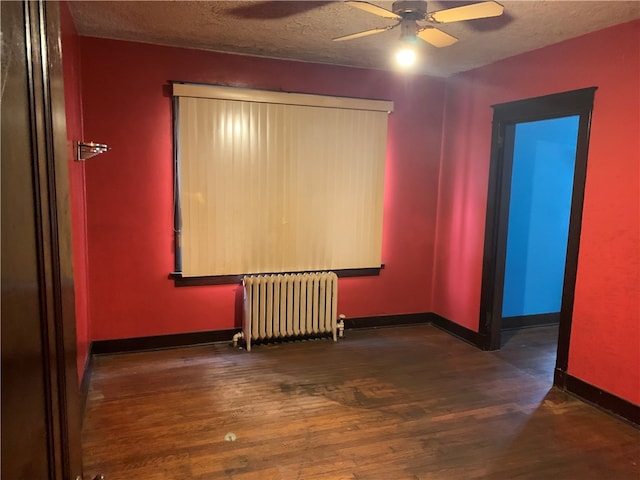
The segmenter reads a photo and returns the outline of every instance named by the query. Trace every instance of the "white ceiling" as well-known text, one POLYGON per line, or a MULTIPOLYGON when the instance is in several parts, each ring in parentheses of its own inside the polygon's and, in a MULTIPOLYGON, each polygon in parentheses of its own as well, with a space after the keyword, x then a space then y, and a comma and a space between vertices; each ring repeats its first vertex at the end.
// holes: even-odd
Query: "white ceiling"
MULTIPOLYGON (((173 1, 73 1, 69 4, 78 32, 82 35, 288 59, 383 69, 393 68, 392 55, 399 42, 399 28, 379 34, 344 42, 332 42, 331 38, 395 23, 336 1, 173 1)), ((439 49, 420 41, 420 71, 432 75, 445 76, 491 63, 498 60, 640 17, 640 1, 628 1, 498 0, 506 9, 501 17, 446 24, 439 28, 459 38, 459 43, 439 49)), ((434 11, 475 2, 447 1, 431 1, 428 10, 434 11)), ((392 2, 374 1, 376 5, 391 9, 392 2)))

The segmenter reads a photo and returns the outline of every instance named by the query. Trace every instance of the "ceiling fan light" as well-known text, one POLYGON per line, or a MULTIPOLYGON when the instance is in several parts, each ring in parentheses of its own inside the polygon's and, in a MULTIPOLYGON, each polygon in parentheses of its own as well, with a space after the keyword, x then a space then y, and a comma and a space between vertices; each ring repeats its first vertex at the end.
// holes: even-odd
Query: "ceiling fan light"
POLYGON ((414 49, 409 47, 402 47, 396 54, 396 60, 399 65, 403 67, 409 67, 415 64, 416 60, 416 53, 414 49))

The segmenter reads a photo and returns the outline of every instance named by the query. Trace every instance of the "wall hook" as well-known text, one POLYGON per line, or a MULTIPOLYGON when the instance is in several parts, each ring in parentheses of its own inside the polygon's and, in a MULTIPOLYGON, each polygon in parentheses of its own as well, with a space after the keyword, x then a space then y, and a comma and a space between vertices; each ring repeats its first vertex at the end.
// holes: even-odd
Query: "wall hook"
POLYGON ((83 161, 94 156, 104 153, 110 149, 109 145, 90 142, 85 142, 77 141, 77 161, 83 161))

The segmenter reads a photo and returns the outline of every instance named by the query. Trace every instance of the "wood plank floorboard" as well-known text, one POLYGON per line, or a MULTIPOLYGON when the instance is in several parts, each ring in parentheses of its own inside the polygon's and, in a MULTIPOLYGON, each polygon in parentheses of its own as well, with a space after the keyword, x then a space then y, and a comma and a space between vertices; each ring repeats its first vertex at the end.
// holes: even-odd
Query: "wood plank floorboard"
POLYGON ((502 351, 483 352, 430 325, 351 331, 341 341, 318 340, 256 346, 251 353, 221 344, 95 357, 83 429, 84 475, 104 474, 108 480, 401 480, 546 479, 563 480, 640 479, 640 432, 632 426, 551 387, 555 357, 557 326, 505 332, 502 351), (224 440, 229 432, 237 436, 235 441, 224 440))

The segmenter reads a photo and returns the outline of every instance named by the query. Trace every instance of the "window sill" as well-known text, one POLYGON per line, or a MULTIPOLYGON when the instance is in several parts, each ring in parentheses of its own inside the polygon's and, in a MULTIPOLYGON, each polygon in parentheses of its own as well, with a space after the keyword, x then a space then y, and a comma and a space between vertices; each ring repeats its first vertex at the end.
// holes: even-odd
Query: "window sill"
MULTIPOLYGON (((217 285, 238 284, 242 283, 243 275, 200 276, 198 277, 183 277, 181 272, 173 272, 169 274, 168 279, 173 280, 175 287, 202 286, 205 285, 217 285)), ((385 266, 383 263, 380 267, 333 270, 339 278, 352 277, 379 276, 381 271, 385 266)), ((293 272, 296 273, 306 273, 304 272, 293 272)), ((260 275, 269 275, 267 273, 260 275)))

